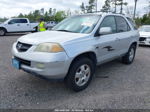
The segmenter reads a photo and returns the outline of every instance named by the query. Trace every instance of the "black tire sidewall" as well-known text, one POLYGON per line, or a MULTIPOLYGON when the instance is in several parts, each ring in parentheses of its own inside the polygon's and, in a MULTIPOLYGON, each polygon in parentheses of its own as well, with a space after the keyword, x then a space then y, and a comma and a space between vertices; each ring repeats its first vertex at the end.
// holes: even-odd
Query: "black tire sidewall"
POLYGON ((134 63, 133 62, 135 57, 136 51, 136 45, 131 45, 129 49, 127 54, 123 57, 123 63, 128 64, 134 63), (129 58, 130 57, 130 53, 133 48, 134 50, 134 56, 132 60, 131 62, 129 58))
POLYGON ((0 29, 1 32, 1 30, 5 32, 3 33, 5 34, 1 35, 0 36, 5 36, 6 32, 6 30, 4 29, 0 29))
POLYGON ((92 79, 94 72, 94 64, 90 59, 86 58, 82 58, 77 60, 71 65, 73 66, 71 66, 65 81, 68 87, 77 92, 82 90, 86 88, 90 83, 92 79), (89 65, 89 66, 91 70, 91 72, 90 77, 88 81, 85 85, 81 86, 78 86, 75 82, 75 74, 77 70, 80 66, 84 65, 85 64, 89 65))

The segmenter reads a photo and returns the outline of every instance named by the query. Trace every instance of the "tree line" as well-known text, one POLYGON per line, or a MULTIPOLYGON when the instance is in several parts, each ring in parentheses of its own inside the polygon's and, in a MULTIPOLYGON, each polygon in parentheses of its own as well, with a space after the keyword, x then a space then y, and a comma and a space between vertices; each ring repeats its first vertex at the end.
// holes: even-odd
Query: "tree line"
MULTIPOLYGON (((103 12, 112 12, 116 13, 117 11, 117 7, 120 6, 120 13, 123 13, 123 6, 127 6, 128 4, 129 3, 122 1, 124 0, 105 0, 105 3, 100 11, 103 12)), ((80 7, 83 14, 84 13, 89 13, 96 12, 97 11, 97 7, 98 3, 97 5, 97 0, 89 0, 88 5, 85 5, 85 3, 83 1, 80 7)))
POLYGON ((17 17, 20 18, 27 18, 31 21, 39 21, 40 19, 41 18, 42 18, 46 21, 53 21, 60 22, 61 21, 68 16, 65 11, 58 11, 55 9, 50 8, 48 11, 44 11, 44 8, 40 9, 42 10, 36 10, 32 12, 31 12, 28 14, 24 14, 20 13, 17 17))
MULTIPOLYGON (((37 22, 42 18, 46 21, 54 21, 59 22, 63 20, 65 18, 71 14, 71 11, 70 10, 66 11, 58 11, 55 9, 50 8, 48 11, 44 11, 44 8, 41 8, 43 9, 33 11, 33 12, 28 13, 30 14, 24 14, 20 13, 19 15, 14 17, 15 18, 27 18, 31 21, 37 22)), ((0 22, 3 22, 9 18, 0 18, 0 22)))
MULTIPOLYGON (((145 14, 141 17, 140 17, 138 12, 136 12, 136 16, 134 15, 134 7, 128 7, 128 3, 126 2, 123 1, 125 0, 105 0, 104 6, 103 4, 101 11, 100 9, 99 11, 108 13, 109 12, 118 13, 123 14, 124 12, 122 11, 125 11, 126 14, 132 17, 134 17, 135 16, 135 18, 133 18, 138 26, 145 25, 150 25, 150 0, 149 2, 147 2, 149 5, 142 10, 146 10, 147 13, 145 14), (125 5, 127 7, 126 10, 124 9, 125 5)), ((97 10, 97 8, 96 8, 98 4, 97 5, 97 0, 89 0, 88 4, 86 6, 84 2, 81 4, 80 8, 83 14, 84 13, 89 13, 96 12, 97 10)), ((135 0, 135 2, 138 2, 138 0, 135 0)))
MULTIPOLYGON (((71 15, 76 14, 90 13, 98 11, 99 10, 97 8, 99 4, 97 4, 97 0, 89 0, 88 4, 85 4, 83 1, 80 6, 80 10, 81 11, 77 10, 74 12, 69 11, 71 10, 63 11, 58 11, 54 8, 55 9, 51 8, 47 11, 43 10, 45 9, 43 7, 42 9, 33 11, 28 14, 23 14, 21 13, 17 16, 15 17, 24 18, 29 18, 30 21, 39 21, 40 18, 42 18, 46 21, 54 21, 59 22, 63 20, 65 18, 71 15)), ((128 8, 128 3, 123 0, 105 0, 105 2, 101 9, 99 11, 104 12, 109 12, 120 13, 124 13, 123 11, 127 12, 126 13, 127 15, 131 15, 133 18, 134 13, 133 8, 135 7, 130 8, 129 6, 128 8), (125 6, 127 7, 125 11, 125 7, 125 6)), ((134 18, 138 26, 145 24, 150 24, 150 2, 148 2, 149 4, 148 8, 147 6, 146 9, 147 13, 141 17, 138 15, 138 11, 136 14, 136 18, 134 18)), ((6 20, 8 18, 0 18, 0 22, 2 22, 6 20)))

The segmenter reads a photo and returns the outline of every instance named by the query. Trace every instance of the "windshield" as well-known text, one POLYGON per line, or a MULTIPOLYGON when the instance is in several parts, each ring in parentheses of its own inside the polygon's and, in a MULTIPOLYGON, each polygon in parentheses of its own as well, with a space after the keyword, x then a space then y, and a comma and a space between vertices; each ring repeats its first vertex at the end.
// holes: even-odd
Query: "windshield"
POLYGON ((139 30, 143 32, 150 32, 150 27, 143 26, 145 27, 141 27, 139 30))
POLYGON ((82 15, 80 16, 74 16, 66 19, 54 27, 52 30, 59 31, 69 32, 78 33, 84 33, 86 34, 92 32, 92 31, 96 25, 98 21, 100 18, 100 16, 96 15, 82 15))

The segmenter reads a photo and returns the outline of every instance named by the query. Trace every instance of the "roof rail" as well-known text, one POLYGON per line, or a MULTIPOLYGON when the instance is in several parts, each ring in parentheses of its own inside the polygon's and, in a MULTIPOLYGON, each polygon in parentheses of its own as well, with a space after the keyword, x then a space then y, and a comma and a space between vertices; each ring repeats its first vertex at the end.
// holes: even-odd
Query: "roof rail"
POLYGON ((94 11, 89 13, 108 13, 117 14, 126 15, 122 13, 117 13, 112 11, 102 12, 104 11, 94 11))

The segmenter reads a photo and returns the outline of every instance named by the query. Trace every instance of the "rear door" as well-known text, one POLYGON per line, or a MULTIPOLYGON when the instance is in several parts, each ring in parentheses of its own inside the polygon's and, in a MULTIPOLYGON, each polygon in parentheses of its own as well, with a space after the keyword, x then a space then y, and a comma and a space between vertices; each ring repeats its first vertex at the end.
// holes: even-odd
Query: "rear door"
POLYGON ((134 39, 133 35, 134 35, 132 30, 131 29, 131 28, 125 18, 121 16, 115 16, 116 20, 117 28, 117 38, 119 42, 118 41, 118 45, 119 51, 118 49, 118 54, 121 55, 127 52, 129 48, 131 42, 132 36, 134 39))
POLYGON ((28 20, 26 19, 20 19, 20 31, 24 31, 22 32, 26 31, 30 31, 31 29, 30 28, 30 24, 28 20))

